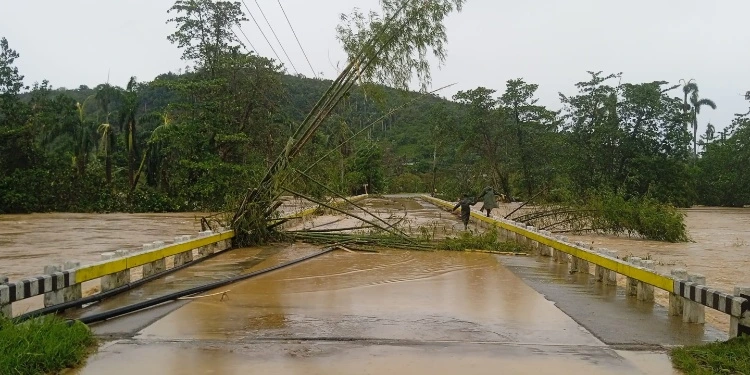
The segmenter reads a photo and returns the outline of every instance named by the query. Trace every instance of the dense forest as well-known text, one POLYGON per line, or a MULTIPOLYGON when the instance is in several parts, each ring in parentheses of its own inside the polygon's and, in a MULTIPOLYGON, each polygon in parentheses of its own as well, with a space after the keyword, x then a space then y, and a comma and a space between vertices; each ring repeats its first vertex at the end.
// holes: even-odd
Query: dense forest
MULTIPOLYGON (((536 96, 537 85, 520 78, 508 81, 503 91, 482 87, 460 92, 446 100, 437 92, 411 92, 365 82, 359 83, 333 111, 311 144, 295 162, 295 167, 341 194, 414 192, 433 192, 453 200, 461 192, 476 192, 490 184, 512 199, 566 202, 605 196, 627 200, 649 200, 685 208, 694 205, 744 206, 750 203, 750 112, 740 114, 718 134, 711 123, 704 134, 698 134, 698 114, 718 105, 703 95, 695 81, 623 83, 627 76, 591 71, 589 81, 576 83, 577 95, 560 97, 561 111, 539 106, 536 96)), ((183 58, 196 64, 186 72, 164 74, 147 83, 133 78, 121 85, 104 83, 94 87, 56 88, 46 81, 28 86, 14 62, 23 56, 3 37, 0 50, 0 213, 61 211, 112 212, 219 210, 236 205, 238 200, 269 168, 296 128, 333 81, 287 75, 278 62, 242 49, 235 36, 222 27, 223 17, 207 17, 209 37, 197 43, 186 28, 195 27, 176 16, 171 20, 179 27, 168 39, 184 52, 183 58)), ((299 191, 322 197, 330 193, 308 179, 290 182, 299 191)))

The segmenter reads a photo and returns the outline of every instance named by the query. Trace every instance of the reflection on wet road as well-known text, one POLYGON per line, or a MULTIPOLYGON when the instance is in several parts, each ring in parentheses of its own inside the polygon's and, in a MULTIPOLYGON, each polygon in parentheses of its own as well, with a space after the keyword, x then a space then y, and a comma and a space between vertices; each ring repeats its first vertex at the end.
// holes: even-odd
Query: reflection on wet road
POLYGON ((114 343, 92 358, 80 374, 131 374, 135 372, 171 374, 243 374, 249 372, 269 374, 305 374, 392 373, 403 374, 496 373, 500 367, 510 373, 609 374, 659 373, 648 370, 668 363, 665 355, 659 354, 648 360, 630 361, 609 348, 522 281, 500 263, 500 258, 486 254, 449 252, 411 252, 387 250, 378 253, 352 253, 340 251, 230 286, 229 298, 222 301, 218 297, 195 300, 152 324, 132 339, 114 343))

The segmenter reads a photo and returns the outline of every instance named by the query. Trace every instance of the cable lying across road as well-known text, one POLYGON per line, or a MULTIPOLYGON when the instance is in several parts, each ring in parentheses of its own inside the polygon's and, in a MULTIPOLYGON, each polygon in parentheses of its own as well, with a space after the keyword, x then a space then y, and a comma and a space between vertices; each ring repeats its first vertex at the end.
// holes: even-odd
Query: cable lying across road
POLYGON ((207 284, 168 294, 160 297, 107 311, 100 313, 75 319, 85 324, 90 324, 103 321, 158 305, 167 302, 173 301, 183 297, 189 296, 204 292, 240 281, 265 274, 277 270, 329 253, 339 248, 339 243, 325 248, 319 252, 257 271, 233 277, 228 279, 207 284))
POLYGON ((77 308, 89 304, 98 302, 110 297, 115 296, 154 280, 161 278, 175 272, 194 265, 224 253, 231 251, 236 249, 230 249, 225 251, 214 253, 204 257, 196 259, 192 261, 176 267, 171 268, 167 270, 129 283, 120 287, 79 299, 59 304, 28 312, 13 318, 13 322, 19 323, 34 318, 50 314, 56 314, 72 308, 77 308))

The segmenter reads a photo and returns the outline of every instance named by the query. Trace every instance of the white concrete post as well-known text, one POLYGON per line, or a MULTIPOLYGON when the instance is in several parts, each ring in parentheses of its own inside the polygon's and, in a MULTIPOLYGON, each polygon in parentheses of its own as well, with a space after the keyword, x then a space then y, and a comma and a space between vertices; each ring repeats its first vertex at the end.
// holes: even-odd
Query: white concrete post
MULTIPOLYGON (((540 255, 549 257, 553 255, 553 251, 552 247, 543 244, 539 244, 540 250, 540 255)), ((540 233, 541 234, 545 237, 549 238, 550 236, 551 238, 551 232, 542 230, 540 233)))
MULTIPOLYGON (((606 279, 606 283, 607 285, 616 286, 617 284, 617 272, 613 270, 608 270, 607 276, 606 279)), ((607 252, 607 256, 608 256, 614 259, 618 259, 617 254, 618 252, 614 250, 609 250, 608 248, 607 252)))
MULTIPOLYGON (((539 252, 539 243, 528 237, 526 237, 526 242, 529 249, 532 254, 538 254, 539 252)), ((526 229, 531 232, 536 232, 536 228, 533 226, 526 226, 526 229)))
MULTIPOLYGON (((607 277, 609 270, 600 265, 595 265, 595 272, 594 272, 596 279, 597 282, 604 282, 607 277)), ((607 249, 603 248, 596 250, 596 254, 597 253, 602 256, 606 256, 608 251, 607 249)))
MULTIPOLYGON (((571 257, 566 253, 561 251, 557 251, 558 254, 559 252, 558 261, 561 263, 565 264, 570 262, 571 257)), ((560 236, 559 235, 558 240, 563 243, 568 243, 568 237, 564 236, 560 236)))
MULTIPOLYGON (((738 317, 730 316, 730 323, 729 338, 731 338, 739 336, 741 325, 746 330, 750 330, 750 312, 746 312, 744 316, 740 318, 738 317)), ((742 294, 750 296, 750 286, 744 286, 740 287, 734 287, 734 296, 739 296, 742 294)))
MULTIPOLYGON (((569 269, 569 273, 588 273, 588 263, 582 259, 571 255, 571 261, 569 269)), ((580 248, 585 248, 585 245, 581 242, 576 242, 574 245, 580 248)))
MULTIPOLYGON (((654 286, 648 284, 638 280, 637 287, 637 299, 641 301, 647 301, 654 302, 654 286)), ((642 267, 651 270, 655 270, 655 262, 652 260, 642 260, 642 267)))
MULTIPOLYGON (((705 323, 705 306, 697 302, 686 299, 683 306, 683 322, 701 324, 705 323)), ((706 280, 705 276, 698 274, 692 275, 688 274, 688 281, 689 281, 698 285, 706 285, 706 280)))
MULTIPOLYGON (((113 273, 113 274, 102 276, 100 280, 101 286, 101 291, 104 292, 129 284, 131 279, 131 273, 130 269, 125 269, 125 270, 113 273)), ((102 260, 111 260, 126 257, 130 253, 126 250, 118 250, 114 252, 101 253, 102 260)))
MULTIPOLYGON (((5 297, 0 297, 0 317, 4 317, 11 318, 12 316, 12 305, 11 303, 7 303, 3 304, 2 301, 5 300, 5 297)), ((1 275, 0 276, 0 284, 8 283, 9 282, 9 278, 7 276, 1 275)), ((8 298, 9 300, 9 296, 8 294, 8 298)))
MULTIPOLYGON (((77 300, 82 298, 82 293, 81 284, 73 284, 73 285, 53 291, 44 293, 44 306, 46 307, 66 302, 77 300)), ((51 275, 55 273, 80 267, 80 262, 74 261, 66 261, 63 266, 57 265, 49 265, 44 267, 44 274, 51 275)), ((60 278, 58 282, 62 282, 62 278, 60 278)))
MULTIPOLYGON (((188 251, 185 251, 185 252, 174 255, 174 267, 178 267, 191 262, 194 260, 192 249, 188 251)), ((199 232, 199 237, 201 236, 199 232)))
MULTIPOLYGON (((637 290, 638 280, 633 278, 628 277, 627 279, 626 292, 628 296, 637 296, 637 290)), ((642 259, 639 257, 629 257, 627 262, 634 266, 639 267, 641 266, 642 259)))
MULTIPOLYGON (((683 312, 684 304, 685 299, 678 294, 674 293, 669 293, 669 316, 682 316, 683 312)), ((688 272, 684 269, 671 269, 671 275, 674 280, 681 281, 688 281, 688 272)))
MULTIPOLYGON (((580 258, 579 261, 579 273, 583 273, 590 274, 590 263, 582 258, 580 258)), ((593 251, 595 247, 591 246, 587 247, 584 243, 580 243, 579 247, 589 250, 593 251)))

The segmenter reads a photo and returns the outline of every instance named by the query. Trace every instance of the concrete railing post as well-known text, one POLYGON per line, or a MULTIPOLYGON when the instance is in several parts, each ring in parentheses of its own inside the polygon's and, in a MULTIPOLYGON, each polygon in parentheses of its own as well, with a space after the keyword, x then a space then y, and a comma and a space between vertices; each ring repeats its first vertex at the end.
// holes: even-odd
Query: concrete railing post
MULTIPOLYGON (((637 296, 637 292, 638 280, 633 278, 627 277, 626 292, 628 296, 637 296)), ((627 262, 634 266, 639 267, 641 266, 642 259, 639 257, 629 257, 627 262)))
MULTIPOLYGON (((597 282, 604 282, 607 278, 609 270, 604 267, 600 265, 595 265, 595 270, 594 272, 596 279, 597 282)), ((604 248, 603 248, 596 250, 596 254, 597 253, 602 256, 607 256, 608 254, 608 250, 604 248)))
MULTIPOLYGON (((539 244, 540 250, 540 255, 550 257, 553 255, 553 248, 547 245, 541 244, 539 244)), ((543 230, 539 232, 541 233, 540 234, 547 238, 551 237, 551 233, 548 231, 543 230)))
MULTIPOLYGON (((100 280, 101 288, 101 292, 106 292, 120 287, 129 284, 131 279, 131 274, 130 269, 125 269, 125 270, 113 273, 109 275, 102 276, 100 280)), ((129 254, 127 250, 118 250, 114 252, 101 253, 102 260, 110 260, 125 257, 129 254)))
MULTIPOLYGON (((194 260, 193 254, 192 250, 190 250, 174 255, 173 267, 178 267, 191 262, 194 260)), ((205 236, 204 232, 200 232, 198 236, 201 237, 205 236)))
MULTIPOLYGON (((701 324, 705 323, 705 306, 697 302, 686 299, 683 306, 683 322, 701 324)), ((698 274, 692 275, 688 274, 688 281, 693 283, 697 285, 706 285, 706 280, 705 276, 698 274)))
MULTIPOLYGON (((742 335, 750 335, 750 311, 747 312, 741 317, 730 316, 730 321, 729 338, 736 337, 742 335)), ((750 286, 745 286, 741 287, 734 287, 734 296, 750 296, 750 286)))
MULTIPOLYGON (((540 244, 529 237, 525 237, 526 246, 529 248, 530 253, 534 254, 538 254, 539 250, 539 249, 538 245, 540 244)), ((533 226, 526 226, 526 229, 531 232, 536 232, 536 228, 533 226)))
MULTIPOLYGON (((569 269, 570 273, 589 273, 589 263, 581 258, 576 257, 571 255, 571 261, 569 269)), ((575 244, 577 247, 585 249, 587 247, 581 242, 576 242, 575 244)))
MULTIPOLYGON (((615 286, 617 285, 617 272, 613 270, 608 270, 606 280, 606 285, 615 286)), ((614 259, 618 259, 617 254, 618 252, 614 250, 607 250, 607 256, 608 256, 614 259)))
MULTIPOLYGON (((11 318, 12 316, 12 305, 9 301, 10 301, 9 291, 6 287, 0 290, 0 317, 4 317, 11 318), (9 302, 5 303, 6 299, 7 301, 9 302)), ((8 283, 10 279, 6 276, 0 274, 0 284, 8 283)))
MULTIPOLYGON (((682 316, 683 312, 685 299, 681 296, 675 293, 669 293, 669 316, 682 316)), ((671 275, 674 280, 681 281, 688 281, 688 272, 684 269, 671 269, 671 275)))
MULTIPOLYGON (((571 257, 566 253, 561 251, 556 250, 555 253, 557 257, 558 258, 556 260, 560 263, 564 264, 569 263, 571 257)), ((568 238, 565 236, 558 236, 557 238, 559 242, 566 243, 568 243, 568 238)))
MULTIPOLYGON (((641 281, 638 281, 637 288, 637 299, 641 301, 647 301, 654 302, 654 286, 653 286, 641 281)), ((655 270, 655 262, 652 260, 642 260, 642 267, 651 270, 655 270)))
MULTIPOLYGON (((70 281, 73 285, 53 291, 44 293, 44 306, 46 307, 58 304, 77 300, 82 298, 82 288, 81 284, 75 284, 73 279, 70 281)), ((60 271, 74 269, 80 267, 80 262, 74 261, 67 261, 62 267, 59 265, 49 265, 44 267, 44 274, 49 275, 57 279, 58 285, 63 285, 64 279, 63 275, 60 271)))

